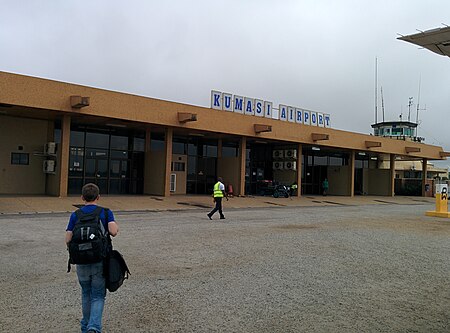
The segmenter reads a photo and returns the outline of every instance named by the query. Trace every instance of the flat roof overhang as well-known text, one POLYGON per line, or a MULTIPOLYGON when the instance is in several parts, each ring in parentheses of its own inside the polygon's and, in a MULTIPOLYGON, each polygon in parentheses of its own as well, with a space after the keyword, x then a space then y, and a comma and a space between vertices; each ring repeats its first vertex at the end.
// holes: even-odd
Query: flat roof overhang
POLYGON ((250 116, 203 107, 173 102, 94 88, 0 71, 0 114, 49 119, 56 116, 70 115, 76 122, 85 119, 100 123, 115 122, 136 127, 171 127, 178 130, 185 129, 187 133, 192 132, 214 133, 218 135, 246 137, 261 140, 267 140, 352 150, 399 155, 434 160, 445 159, 442 148, 422 143, 398 141, 392 139, 322 127, 304 125, 266 118, 250 116), (70 99, 74 96, 88 96, 90 101, 89 106, 81 108, 72 108, 70 99), (196 121, 179 122, 179 112, 196 114, 196 121), (266 125, 272 131, 255 133, 255 124, 266 125))
POLYGON ((438 28, 410 35, 399 37, 397 39, 401 40, 420 46, 440 55, 446 56, 450 57, 450 27, 445 27, 443 28, 438 28))

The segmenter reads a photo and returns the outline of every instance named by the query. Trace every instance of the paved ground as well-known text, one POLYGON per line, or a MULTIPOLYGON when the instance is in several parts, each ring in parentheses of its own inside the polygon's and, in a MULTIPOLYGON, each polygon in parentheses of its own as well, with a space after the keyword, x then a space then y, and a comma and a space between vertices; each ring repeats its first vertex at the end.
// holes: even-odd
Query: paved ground
MULTIPOLYGON (((450 332, 450 220, 426 217, 423 212, 434 209, 432 201, 420 198, 371 198, 373 204, 342 201, 338 198, 311 198, 296 204, 288 199, 258 201, 262 207, 231 207, 232 199, 225 210, 228 219, 209 221, 206 216, 208 210, 191 204, 196 203, 208 205, 209 198, 194 199, 180 205, 182 210, 147 209, 133 212, 124 210, 115 214, 121 230, 113 244, 124 254, 133 275, 117 293, 108 294, 104 320, 104 332, 450 332)), ((65 274, 67 255, 62 241, 69 213, 20 214, 0 215, 0 332, 77 332, 80 313, 80 294, 75 272, 65 274)))

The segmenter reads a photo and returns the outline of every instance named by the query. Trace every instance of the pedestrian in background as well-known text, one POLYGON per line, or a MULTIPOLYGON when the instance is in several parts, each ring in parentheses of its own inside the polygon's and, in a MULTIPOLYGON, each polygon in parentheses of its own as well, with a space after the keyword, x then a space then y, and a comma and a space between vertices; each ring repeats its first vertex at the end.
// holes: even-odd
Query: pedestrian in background
POLYGON ((214 185, 213 198, 215 205, 214 209, 209 213, 207 215, 210 220, 212 220, 212 216, 218 211, 220 215, 220 219, 225 219, 225 216, 223 215, 222 206, 222 200, 224 196, 228 202, 228 198, 226 193, 224 184, 221 182, 223 181, 221 177, 218 177, 217 183, 214 185))
POLYGON ((323 192, 323 196, 326 196, 329 188, 329 184, 327 178, 325 178, 322 183, 323 192))

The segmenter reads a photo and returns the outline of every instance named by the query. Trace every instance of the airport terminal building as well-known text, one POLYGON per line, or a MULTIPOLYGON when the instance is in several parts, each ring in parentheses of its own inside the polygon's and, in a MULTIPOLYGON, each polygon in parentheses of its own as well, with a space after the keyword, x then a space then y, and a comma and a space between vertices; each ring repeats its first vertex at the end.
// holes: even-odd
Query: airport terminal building
POLYGON ((89 182, 98 184, 103 194, 147 194, 165 196, 180 194, 210 194, 217 177, 221 176, 235 195, 262 195, 269 184, 298 185, 297 195, 320 195, 322 182, 326 177, 330 183, 329 194, 351 196, 360 194, 375 195, 394 195, 395 161, 422 161, 422 193, 424 195, 427 181, 427 161, 443 159, 450 155, 440 147, 419 142, 355 133, 332 128, 332 116, 287 105, 279 105, 277 109, 268 101, 215 91, 211 91, 211 108, 201 107, 4 72, 0 72, 0 194, 14 195, 27 194, 63 196, 80 193, 82 185, 89 182))

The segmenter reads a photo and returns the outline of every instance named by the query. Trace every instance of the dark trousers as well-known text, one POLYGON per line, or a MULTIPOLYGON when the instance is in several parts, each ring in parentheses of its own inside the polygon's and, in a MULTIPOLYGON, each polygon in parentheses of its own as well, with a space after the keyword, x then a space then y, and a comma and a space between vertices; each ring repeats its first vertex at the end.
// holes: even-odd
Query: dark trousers
POLYGON ((222 197, 216 197, 215 200, 215 207, 208 215, 212 217, 215 213, 215 212, 219 211, 220 217, 223 218, 224 216, 222 210, 222 197))

